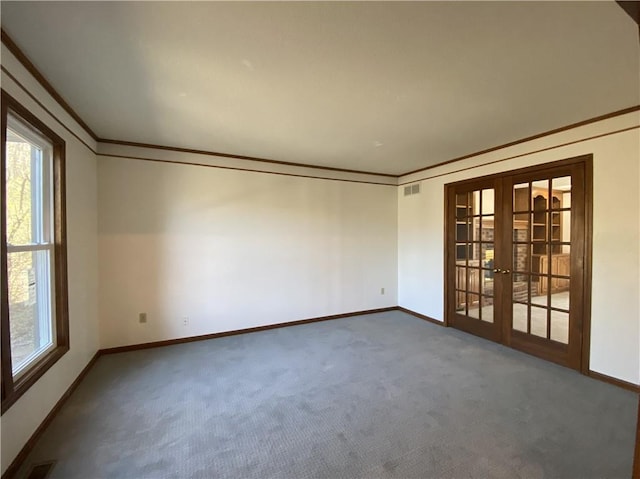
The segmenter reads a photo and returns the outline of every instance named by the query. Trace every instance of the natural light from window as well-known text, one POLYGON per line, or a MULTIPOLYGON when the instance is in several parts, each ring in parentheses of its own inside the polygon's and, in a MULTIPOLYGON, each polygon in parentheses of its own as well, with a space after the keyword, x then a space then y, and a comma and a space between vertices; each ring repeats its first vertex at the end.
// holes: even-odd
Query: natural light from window
POLYGON ((6 196, 7 270, 12 369, 14 378, 18 377, 45 354, 55 347, 55 322, 53 302, 53 267, 54 241, 52 183, 52 145, 12 116, 8 116, 6 148, 6 196))

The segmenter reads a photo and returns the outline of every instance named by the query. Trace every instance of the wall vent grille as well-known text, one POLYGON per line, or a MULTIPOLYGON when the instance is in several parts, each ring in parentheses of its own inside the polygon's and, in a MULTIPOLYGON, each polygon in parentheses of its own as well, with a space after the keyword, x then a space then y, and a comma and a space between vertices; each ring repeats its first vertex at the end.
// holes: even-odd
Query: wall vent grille
POLYGON ((404 196, 408 196, 418 194, 420 193, 420 183, 414 183, 416 184, 409 185, 404 187, 404 196))

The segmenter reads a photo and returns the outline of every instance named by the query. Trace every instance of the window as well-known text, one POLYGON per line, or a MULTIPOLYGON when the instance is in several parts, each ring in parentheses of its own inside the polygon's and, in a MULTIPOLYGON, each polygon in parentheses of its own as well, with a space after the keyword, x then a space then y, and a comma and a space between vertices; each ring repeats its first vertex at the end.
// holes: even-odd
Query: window
POLYGON ((2 90, 2 165, 0 183, 2 187, 1 202, 2 252, 1 256, 2 290, 1 334, 2 386, 2 413, 6 410, 69 349, 68 330, 65 223, 64 141, 2 90))

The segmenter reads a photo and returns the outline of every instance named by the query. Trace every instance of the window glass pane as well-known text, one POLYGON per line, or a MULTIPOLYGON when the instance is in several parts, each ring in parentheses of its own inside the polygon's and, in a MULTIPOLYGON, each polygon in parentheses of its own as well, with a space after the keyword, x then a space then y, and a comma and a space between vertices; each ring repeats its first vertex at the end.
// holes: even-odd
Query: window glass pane
POLYGON ((8 253, 7 258, 8 286, 9 298, 9 315, 11 346, 12 366, 14 374, 28 364, 43 351, 48 349, 53 343, 53 322, 51 316, 50 257, 48 250, 8 253))
POLYGON ((42 151, 13 131, 8 128, 6 149, 7 153, 6 178, 7 210, 6 214, 7 236, 7 242, 11 245, 23 245, 41 241, 41 227, 42 195, 37 180, 37 170, 41 169, 42 151))

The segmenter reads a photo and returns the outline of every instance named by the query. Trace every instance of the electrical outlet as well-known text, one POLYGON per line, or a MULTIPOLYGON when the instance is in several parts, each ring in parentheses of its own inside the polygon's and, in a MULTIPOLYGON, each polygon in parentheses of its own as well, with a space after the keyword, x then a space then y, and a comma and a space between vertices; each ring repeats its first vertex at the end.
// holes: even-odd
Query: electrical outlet
POLYGON ((187 317, 182 317, 182 322, 183 326, 188 326, 189 322, 189 318, 187 317))
POLYGON ((383 286, 380 291, 380 294, 383 295, 385 294, 385 289, 383 286))
POLYGON ((146 323, 147 321, 147 313, 143 312, 141 313, 139 313, 139 323, 146 323))

